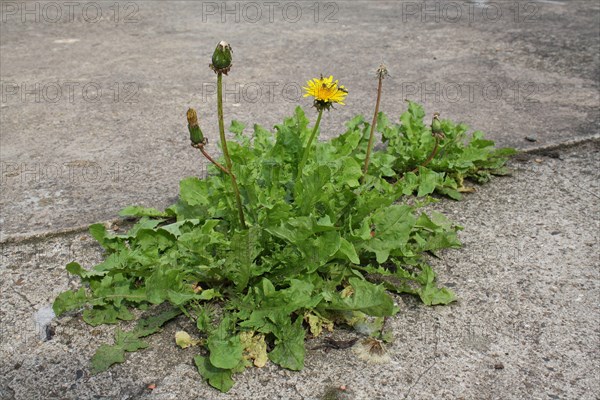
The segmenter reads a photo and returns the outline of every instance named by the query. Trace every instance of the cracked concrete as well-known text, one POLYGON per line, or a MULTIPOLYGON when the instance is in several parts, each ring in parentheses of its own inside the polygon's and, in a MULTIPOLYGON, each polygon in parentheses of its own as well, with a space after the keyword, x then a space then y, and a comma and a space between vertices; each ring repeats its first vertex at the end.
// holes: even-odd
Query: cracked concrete
MULTIPOLYGON (((3 245, 0 274, 2 333, 0 377, 0 399, 269 399, 322 399, 326 391, 345 386, 341 399, 595 399, 600 389, 598 377, 600 326, 598 234, 600 143, 596 141, 574 147, 521 156, 512 164, 513 176, 497 179, 459 202, 444 200, 434 206, 465 228, 459 235, 465 247, 442 253, 440 258, 431 260, 440 275, 440 282, 456 291, 459 301, 445 307, 426 307, 410 296, 396 297, 402 311, 388 322, 396 339, 388 348, 393 362, 381 365, 368 364, 356 358, 351 350, 315 349, 322 339, 309 340, 305 369, 300 372, 285 371, 269 363, 265 368, 248 370, 236 377, 236 384, 229 394, 218 393, 201 380, 193 364, 194 348, 177 349, 173 334, 180 329, 194 330, 184 317, 171 322, 160 333, 150 338, 151 348, 127 356, 127 362, 97 376, 89 376, 89 359, 99 344, 111 342, 114 327, 89 327, 76 314, 53 321, 50 330, 41 332, 34 319, 36 312, 51 303, 58 293, 78 283, 65 272, 64 265, 74 259, 89 267, 101 260, 101 249, 85 232, 3 245), (51 340, 40 340, 40 333, 50 335, 51 340), (157 384, 154 390, 147 389, 148 384, 157 384)), ((350 339, 355 334, 340 329, 333 334, 336 339, 350 339)))
MULTIPOLYGON (((215 46, 222 38, 230 42, 234 50, 234 68, 225 81, 225 119, 241 121, 251 128, 255 122, 270 128, 300 104, 316 119, 309 100, 301 97, 301 88, 309 78, 331 73, 350 90, 346 105, 323 118, 322 137, 339 135, 343 122, 357 114, 371 115, 376 93, 375 70, 383 60, 391 73, 385 82, 381 110, 396 119, 405 108, 405 97, 425 104, 428 115, 438 110, 443 117, 460 121, 485 132, 502 146, 533 148, 598 134, 600 9, 597 3, 586 1, 551 1, 439 2, 373 0, 325 2, 280 2, 270 13, 268 2, 249 2, 258 5, 262 18, 255 22, 248 2, 229 2, 226 10, 220 2, 168 1, 97 2, 94 7, 74 6, 72 16, 61 2, 33 2, 28 15, 23 2, 4 2, 0 32, 0 74, 2 82, 0 172, 2 186, 0 226, 1 240, 85 225, 113 218, 122 207, 132 204, 167 207, 176 196, 179 179, 203 172, 203 162, 189 146, 185 115, 188 106, 197 107, 204 131, 211 138, 216 138, 215 75, 207 66, 215 46), (63 17, 55 21, 51 4, 60 4, 63 17), (104 18, 96 22, 97 8, 104 18), (115 7, 121 12, 115 22, 115 7)), ((210 150, 215 153, 217 140, 211 140, 210 150)))
MULTIPOLYGON (((304 13, 298 21, 277 9, 277 17, 252 23, 247 3, 229 2, 235 14, 223 14, 220 2, 118 2, 119 21, 114 21, 115 2, 96 2, 104 17, 94 22, 93 8, 75 10, 74 18, 52 22, 51 2, 27 2, 29 12, 23 21, 24 2, 2 2, 0 32, 0 185, 0 399, 323 399, 327 393, 346 399, 597 399, 600 392, 600 310, 598 238, 599 186, 599 124, 600 6, 588 1, 521 1, 473 2, 455 21, 451 2, 425 3, 380 1, 296 2, 304 13), (63 266, 74 259, 89 267, 102 260, 101 248, 80 228, 96 221, 113 219, 122 207, 134 203, 161 208, 175 200, 179 179, 202 172, 203 166, 190 149, 185 128, 185 109, 197 106, 205 132, 216 132, 213 77, 207 66, 214 45, 223 38, 233 44, 235 61, 225 99, 226 118, 272 127, 298 103, 310 108, 297 89, 308 79, 322 72, 334 74, 350 91, 347 104, 323 118, 322 136, 336 136, 343 121, 358 113, 371 114, 376 85, 372 72, 383 58, 392 73, 384 87, 382 110, 395 118, 404 108, 404 97, 425 103, 428 112, 441 111, 443 117, 463 121, 501 144, 536 151, 513 160, 513 176, 495 180, 459 202, 443 201, 434 205, 466 228, 459 235, 465 246, 432 260, 443 284, 455 290, 460 301, 445 307, 427 308, 411 297, 397 297, 402 311, 389 322, 396 339, 389 348, 392 364, 370 365, 358 360, 350 350, 308 350, 305 370, 293 373, 271 365, 237 375, 234 389, 224 396, 202 382, 192 363, 195 349, 177 349, 174 332, 191 324, 181 317, 150 338, 151 348, 127 356, 127 362, 97 376, 89 376, 89 359, 99 344, 111 342, 115 327, 89 327, 75 314, 47 324, 42 315, 58 293, 79 283, 67 275, 63 266), (498 9, 504 13, 495 19, 480 12, 498 9), (56 82, 62 91, 56 99, 56 82), (98 86, 103 96, 94 98, 98 86)), ((337 339, 351 339, 352 333, 341 330, 334 334, 337 339)), ((308 348, 317 347, 321 339, 308 341, 308 348)))

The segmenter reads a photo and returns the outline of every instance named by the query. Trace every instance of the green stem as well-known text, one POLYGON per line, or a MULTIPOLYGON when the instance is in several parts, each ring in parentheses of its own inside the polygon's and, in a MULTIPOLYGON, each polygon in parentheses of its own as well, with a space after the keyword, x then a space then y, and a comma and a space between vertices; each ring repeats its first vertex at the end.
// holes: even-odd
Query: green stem
POLYGON ((298 176, 302 178, 302 172, 303 168, 307 161, 309 153, 310 153, 311 145, 317 133, 320 123, 323 112, 322 107, 319 111, 318 117, 306 147, 305 147, 302 159, 298 167, 298 176))
POLYGON ((419 167, 424 167, 428 165, 433 159, 436 155, 438 151, 439 147, 439 140, 440 140, 438 136, 435 136, 434 139, 435 139, 435 143, 434 148, 429 156, 426 161, 425 161, 421 164, 413 169, 411 172, 413 172, 413 173, 418 171, 419 167))
POLYGON ((200 148, 199 149, 205 157, 219 169, 226 174, 230 176, 231 176, 231 174, 229 170, 225 167, 220 164, 211 157, 206 151, 203 144, 199 144, 199 145, 194 147, 200 148))
POLYGON ((369 140, 366 154, 364 167, 363 171, 363 175, 361 181, 364 183, 368 170, 370 159, 374 138, 374 133, 378 115, 380 103, 382 88, 383 75, 382 74, 379 76, 378 89, 375 110, 371 127, 369 140))
POLYGON ((223 112, 222 89, 222 74, 220 71, 217 75, 217 104, 218 110, 219 130, 222 150, 225 158, 228 171, 232 181, 232 185, 235 193, 241 228, 247 229, 244 216, 242 203, 240 193, 235 176, 233 172, 231 159, 229 155, 225 134, 223 112))
POLYGON ((219 129, 221 145, 224 157, 225 157, 227 167, 231 172, 232 168, 232 163, 229 154, 226 141, 224 125, 223 107, 222 96, 222 74, 220 71, 217 75, 217 98, 219 129))

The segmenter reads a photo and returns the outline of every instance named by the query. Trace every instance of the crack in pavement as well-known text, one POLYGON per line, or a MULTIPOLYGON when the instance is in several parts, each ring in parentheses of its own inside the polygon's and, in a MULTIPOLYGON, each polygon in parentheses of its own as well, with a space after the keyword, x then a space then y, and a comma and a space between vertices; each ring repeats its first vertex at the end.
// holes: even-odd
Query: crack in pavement
POLYGON ((419 375, 414 383, 409 387, 407 392, 405 396, 404 395, 404 400, 407 400, 413 388, 418 384, 422 377, 430 371, 437 362, 438 357, 439 359, 438 350, 438 346, 439 338, 438 334, 439 330, 439 322, 436 317, 435 331, 434 352, 434 357, 432 363, 421 373, 419 375))

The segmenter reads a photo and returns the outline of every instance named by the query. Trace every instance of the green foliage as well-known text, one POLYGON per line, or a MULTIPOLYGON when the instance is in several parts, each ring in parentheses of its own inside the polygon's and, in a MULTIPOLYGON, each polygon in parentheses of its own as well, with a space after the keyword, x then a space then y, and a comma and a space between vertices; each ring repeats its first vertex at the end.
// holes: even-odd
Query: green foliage
POLYGON ((422 106, 409 101, 408 110, 401 115, 399 123, 391 123, 383 113, 378 115, 377 129, 382 135, 386 150, 378 155, 378 165, 381 175, 399 177, 405 195, 416 191, 418 196, 424 196, 436 192, 458 200, 461 196, 461 192, 473 191, 464 185, 466 179, 479 183, 488 182, 493 175, 504 175, 508 173, 505 164, 508 157, 516 153, 515 149, 495 149, 493 141, 485 140, 482 132, 476 131, 467 136, 468 127, 463 124, 456 124, 448 120, 441 120, 441 126, 444 134, 435 157, 425 167, 421 167, 433 150, 435 142, 430 126, 423 123, 425 113, 422 106), (408 172, 418 168, 418 173, 408 172))
POLYGON ((114 345, 102 345, 98 348, 91 361, 92 366, 91 370, 92 374, 96 374, 105 371, 112 365, 116 363, 121 363, 125 361, 125 352, 131 352, 146 348, 150 345, 140 339, 150 335, 159 331, 161 326, 170 320, 181 314, 180 310, 175 308, 171 308, 155 316, 139 320, 134 330, 130 332, 123 332, 117 328, 114 345))
MULTIPOLYGON (((296 170, 312 128, 301 107, 271 132, 255 124, 251 138, 244 134, 244 125, 235 121, 230 125, 238 140, 229 144, 229 151, 241 193, 248 230, 240 230, 230 178, 213 166, 205 180, 192 177, 181 180, 179 201, 164 211, 135 206, 124 209, 120 215, 140 218, 126 234, 109 233, 101 224, 91 225, 90 232, 106 251, 105 261, 88 271, 75 262, 66 267, 70 273, 79 276, 86 287, 60 294, 54 303, 55 314, 84 309, 84 320, 93 325, 132 319, 130 308, 168 303, 195 320, 200 334, 204 336, 208 356, 199 355, 194 358, 199 373, 214 387, 227 392, 234 384, 232 376, 249 365, 241 335, 261 335, 269 345, 268 359, 285 368, 298 371, 304 365, 306 328, 317 333, 334 321, 364 321, 366 316, 382 318, 398 313, 390 292, 416 295, 427 305, 446 304, 455 300, 454 293, 436 285, 434 272, 428 264, 426 254, 460 246, 456 233, 460 229, 438 213, 425 214, 418 209, 432 201, 429 197, 409 202, 403 201, 407 195, 427 196, 435 192, 459 199, 466 178, 484 183, 493 174, 502 173, 509 150, 498 150, 477 131, 465 142, 466 126, 442 120, 445 138, 441 140, 439 154, 426 166, 420 166, 436 145, 429 129, 423 122, 424 111, 412 102, 396 124, 380 113, 377 127, 387 145, 386 150, 373 152, 369 174, 361 179, 370 126, 359 116, 348 122, 346 131, 331 141, 313 143, 312 155, 299 178, 296 170)), ((117 332, 115 346, 101 346, 93 359, 93 371, 99 372, 124 359, 125 352, 148 347, 140 338, 156 332, 166 318, 151 326, 140 325, 130 333, 117 332)))

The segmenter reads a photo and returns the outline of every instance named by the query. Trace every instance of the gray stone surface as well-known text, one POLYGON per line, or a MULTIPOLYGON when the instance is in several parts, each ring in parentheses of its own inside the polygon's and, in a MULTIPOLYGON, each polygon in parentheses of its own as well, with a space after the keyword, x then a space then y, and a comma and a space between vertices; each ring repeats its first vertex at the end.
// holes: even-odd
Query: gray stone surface
MULTIPOLYGON (((271 16, 268 2, 255 2, 263 14, 258 22, 251 2, 229 2, 227 15, 221 2, 153 1, 74 3, 1 1, 0 10, 0 399, 322 399, 326 391, 345 386, 341 399, 597 399, 600 392, 599 191, 599 140, 567 148, 561 144, 599 136, 600 5, 586 1, 519 1, 438 2, 376 1, 278 2, 271 16), (181 317, 149 340, 153 347, 127 356, 127 362, 97 376, 89 376, 89 359, 99 344, 112 341, 114 327, 88 327, 77 314, 48 322, 48 307, 59 292, 79 284, 65 272, 64 265, 74 259, 89 267, 102 260, 101 249, 79 226, 114 218, 119 209, 133 203, 162 208, 176 199, 179 179, 203 172, 203 163, 188 145, 184 113, 189 105, 198 108, 204 130, 212 137, 211 149, 216 152, 214 75, 207 67, 214 45, 224 38, 233 45, 235 61, 231 76, 226 78, 225 118, 272 127, 300 103, 312 114, 299 89, 306 80, 322 73, 335 75, 350 91, 347 104, 323 118, 322 137, 338 135, 345 120, 358 113, 371 115, 375 93, 374 70, 383 59, 392 74, 385 83, 382 110, 395 117, 404 110, 404 97, 425 103, 428 113, 440 111, 443 117, 464 121, 501 144, 526 149, 558 148, 523 156, 513 162, 514 176, 495 180, 459 202, 443 201, 434 205, 466 228, 459 234, 465 246, 432 259, 443 283, 455 289, 460 300, 451 306, 427 308, 411 297, 397 297, 402 311, 389 322, 397 339, 389 348, 392 364, 371 365, 358 360, 350 350, 315 350, 321 339, 309 340, 305 370, 293 373, 271 365, 237 375, 234 389, 224 396, 202 382, 193 365, 194 349, 179 350, 174 343, 174 332, 191 324, 181 317)), ((354 334, 338 330, 335 338, 349 338, 354 334)))
MULTIPOLYGON (((315 350, 321 339, 309 340, 305 370, 293 373, 269 364, 263 369, 251 369, 236 377, 236 386, 225 396, 202 382, 193 365, 194 348, 180 350, 174 344, 174 333, 181 328, 194 332, 184 317, 169 323, 162 332, 149 339, 153 347, 127 356, 127 362, 99 375, 89 376, 89 359, 99 344, 111 341, 114 327, 88 327, 77 315, 56 320, 40 333, 39 310, 50 304, 58 293, 77 284, 64 270, 64 264, 75 259, 88 267, 101 260, 101 250, 88 235, 78 233, 3 245, 0 273, 1 303, 0 399, 24 400, 45 399, 321 399, 328 389, 346 386, 342 399, 596 399, 600 391, 599 368, 600 313, 598 237, 600 143, 596 141, 575 147, 521 157, 513 163, 514 176, 495 180, 459 202, 445 200, 433 205, 466 228, 460 234, 464 248, 441 253, 441 258, 432 260, 442 283, 456 290, 459 301, 446 307, 425 307, 412 297, 396 297, 402 311, 389 321, 396 339, 389 348, 392 364, 368 364, 356 358, 350 350, 315 350), (52 335, 50 340, 40 340, 40 335, 52 335), (153 392, 146 387, 151 384, 157 385, 153 392)), ((334 338, 352 338, 352 332, 336 331, 334 338)))
POLYGON ((396 118, 404 109, 404 97, 425 103, 428 114, 440 111, 443 117, 459 120, 486 132, 501 145, 530 148, 598 134, 598 103, 600 5, 587 1, 512 1, 442 2, 366 1, 302 2, 229 2, 226 10, 222 2, 169 1, 95 2, 42 2, 2 1, 0 19, 0 75, 2 86, 0 110, 1 239, 80 226, 112 218, 120 208, 133 203, 166 207, 177 195, 179 179, 201 172, 204 164, 188 145, 184 114, 188 106, 198 107, 205 132, 213 139, 211 149, 216 152, 215 76, 207 67, 215 45, 224 38, 234 46, 234 69, 225 82, 225 119, 272 127, 299 104, 310 110, 310 100, 301 98, 301 88, 308 78, 331 73, 350 89, 347 105, 327 115, 322 124, 322 137, 340 134, 343 121, 356 114, 372 114, 376 85, 374 71, 382 60, 388 65, 391 76, 385 83, 382 110, 396 118))

